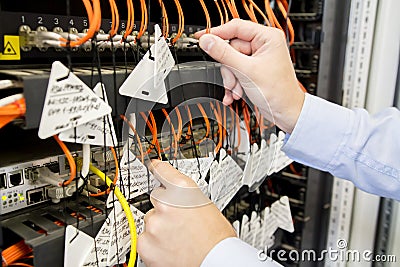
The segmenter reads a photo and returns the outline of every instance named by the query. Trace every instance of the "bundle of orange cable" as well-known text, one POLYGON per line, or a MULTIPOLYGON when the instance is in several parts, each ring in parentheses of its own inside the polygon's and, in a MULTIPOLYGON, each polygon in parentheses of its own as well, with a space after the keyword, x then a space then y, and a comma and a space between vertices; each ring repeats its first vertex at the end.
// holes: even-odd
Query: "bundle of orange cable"
POLYGON ((116 35, 119 27, 119 14, 117 6, 115 0, 109 0, 111 10, 112 18, 112 23, 110 33, 110 38, 111 38, 116 35))
POLYGON ((25 258, 31 253, 32 253, 32 248, 25 244, 23 240, 9 247, 2 252, 2 266, 4 267, 13 265, 20 266, 28 266, 30 267, 31 265, 23 263, 18 263, 16 262, 25 258))
POLYGON ((203 0, 199 0, 201 5, 206 18, 206 33, 210 33, 211 23, 211 21, 209 13, 207 8, 203 0))
POLYGON ((134 9, 132 0, 127 0, 127 5, 128 15, 126 29, 123 38, 123 40, 127 40, 126 39, 132 32, 134 28, 134 9))
POLYGON ((25 99, 23 98, 18 100, 17 100, 10 104, 0 107, 0 128, 1 128, 10 122, 17 118, 21 116, 24 116, 26 112, 26 108, 25 99))
POLYGON ((143 36, 147 28, 148 22, 148 15, 147 8, 145 0, 140 0, 141 8, 141 23, 139 31, 137 37, 137 39, 140 39, 141 36, 143 36))
POLYGON ((86 33, 82 38, 78 38, 77 40, 69 40, 62 37, 58 40, 61 42, 61 46, 66 47, 77 47, 83 44, 87 41, 94 37, 94 36, 99 30, 101 26, 101 13, 100 0, 83 0, 83 2, 87 12, 89 20, 89 27, 86 33))
POLYGON ((179 0, 174 0, 177 9, 178 15, 178 30, 176 36, 172 39, 171 43, 174 44, 177 42, 182 35, 184 30, 184 14, 181 6, 179 0))
POLYGON ((150 120, 148 120, 148 119, 144 112, 140 112, 140 114, 145 122, 149 129, 152 134, 152 141, 150 145, 150 146, 146 152, 146 154, 149 154, 155 148, 158 155, 157 155, 161 160, 161 150, 160 145, 158 139, 157 131, 157 127, 155 119, 153 114, 150 110, 149 114, 150 120))
POLYGON ((162 12, 163 32, 163 34, 164 38, 168 38, 169 34, 169 24, 168 15, 164 4, 162 0, 159 0, 159 2, 162 12))

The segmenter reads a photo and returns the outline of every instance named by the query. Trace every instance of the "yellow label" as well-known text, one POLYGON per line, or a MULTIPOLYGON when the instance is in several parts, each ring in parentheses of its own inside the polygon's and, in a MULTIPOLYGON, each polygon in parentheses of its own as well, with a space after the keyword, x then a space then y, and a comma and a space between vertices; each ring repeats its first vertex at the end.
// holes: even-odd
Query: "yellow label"
POLYGON ((4 35, 4 44, 3 53, 0 53, 0 60, 20 60, 20 53, 19 36, 4 35))

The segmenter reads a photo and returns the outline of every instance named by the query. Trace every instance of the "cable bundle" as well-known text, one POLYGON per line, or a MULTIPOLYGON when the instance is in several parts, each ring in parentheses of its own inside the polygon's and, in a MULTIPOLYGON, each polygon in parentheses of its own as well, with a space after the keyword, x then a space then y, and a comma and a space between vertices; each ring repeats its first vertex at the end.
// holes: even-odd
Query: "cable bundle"
POLYGON ((32 248, 25 244, 23 240, 9 247, 2 252, 2 265, 3 267, 10 266, 22 266, 31 267, 33 266, 25 263, 16 262, 18 261, 29 258, 34 257, 28 255, 32 253, 32 248))
MULTIPOLYGON (((21 98, 10 103, 8 103, 7 98, 1 100, 4 104, 5 105, 0 105, 0 128, 1 128, 10 122, 17 118, 25 115, 26 109, 25 99, 21 97, 21 98)), ((13 96, 9 97, 8 98, 9 99, 13 96)))

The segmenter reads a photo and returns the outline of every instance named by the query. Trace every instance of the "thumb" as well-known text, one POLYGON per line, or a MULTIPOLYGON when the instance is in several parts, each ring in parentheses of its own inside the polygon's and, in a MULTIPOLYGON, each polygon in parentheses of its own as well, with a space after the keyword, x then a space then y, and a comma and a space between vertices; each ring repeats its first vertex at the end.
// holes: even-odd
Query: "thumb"
POLYGON ((169 163, 165 161, 155 160, 153 159, 148 165, 149 171, 153 174, 156 179, 162 183, 165 188, 172 186, 183 187, 197 187, 196 183, 192 179, 185 175, 180 172, 176 169, 169 163))
MULTIPOLYGON (((159 180, 162 186, 154 189, 151 194, 152 198, 164 204, 176 207, 198 207, 206 205, 210 203, 210 201, 202 192, 197 185, 192 179, 178 171, 167 162, 157 161, 153 160, 149 168, 157 180, 159 180)), ((155 207, 160 205, 154 205, 155 207)), ((152 201, 153 204, 156 203, 152 201)))
POLYGON ((202 49, 209 55, 214 59, 219 62, 235 69, 240 70, 243 65, 244 61, 248 60, 248 56, 239 52, 232 47, 228 42, 215 35, 211 34, 205 34, 200 37, 199 41, 199 45, 201 49, 202 49))

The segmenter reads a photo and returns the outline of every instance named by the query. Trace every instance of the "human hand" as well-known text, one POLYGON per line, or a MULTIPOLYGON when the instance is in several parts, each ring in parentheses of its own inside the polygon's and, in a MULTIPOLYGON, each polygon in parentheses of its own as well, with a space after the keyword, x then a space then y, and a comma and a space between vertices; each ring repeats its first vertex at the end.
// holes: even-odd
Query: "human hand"
POLYGON ((291 133, 293 130, 301 111, 305 96, 299 87, 290 57, 283 32, 275 28, 265 26, 248 21, 235 19, 223 25, 211 29, 209 35, 202 31, 195 34, 201 48, 217 61, 223 64, 221 69, 225 90, 224 104, 229 105, 235 100, 240 99, 244 91, 248 97, 260 110, 264 116, 286 132, 291 133))
MULTIPOLYGON (((216 206, 211 203, 199 207, 187 208, 178 207, 165 204, 152 197, 150 198, 154 208, 147 213, 145 217, 145 231, 138 237, 137 251, 147 267, 161 266, 166 267, 183 267, 200 266, 202 262, 212 248, 221 241, 229 237, 235 237, 236 235, 231 225, 220 212, 216 206)), ((157 177, 163 177, 159 180, 167 180, 170 184, 174 184, 178 187, 187 187, 192 189, 198 185, 190 178, 184 175, 174 168, 169 163, 156 160, 152 162, 149 168, 152 173, 157 177)))

